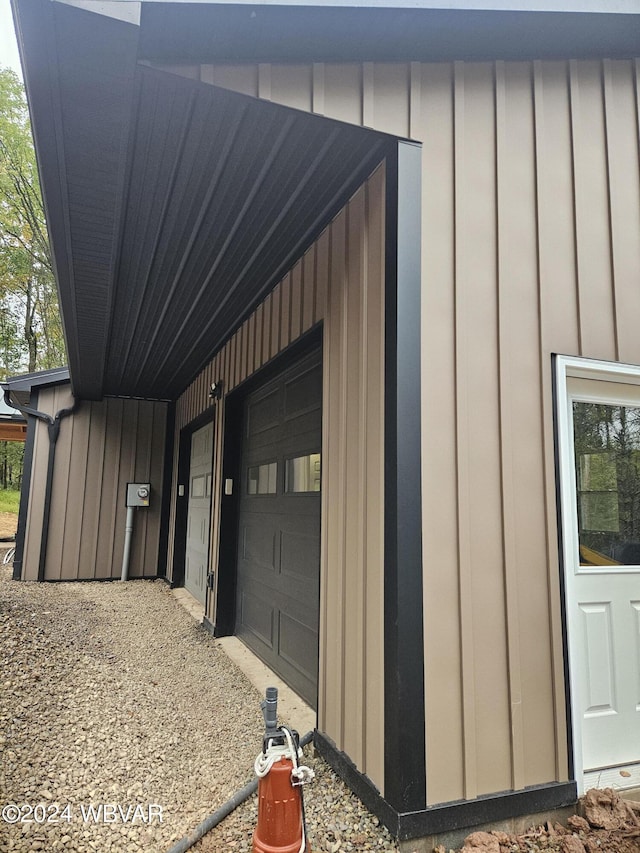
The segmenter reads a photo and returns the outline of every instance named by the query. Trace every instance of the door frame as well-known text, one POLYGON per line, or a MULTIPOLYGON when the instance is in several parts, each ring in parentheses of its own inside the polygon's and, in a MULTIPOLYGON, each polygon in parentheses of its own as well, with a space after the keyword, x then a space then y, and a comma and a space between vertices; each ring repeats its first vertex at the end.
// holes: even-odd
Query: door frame
POLYGON ((569 718, 568 722, 570 755, 573 759, 573 774, 577 784, 578 795, 583 795, 585 787, 583 755, 583 738, 576 636, 578 631, 572 605, 575 595, 573 564, 579 546, 578 533, 575 470, 573 458, 573 428, 569 402, 568 380, 575 378, 640 386, 640 366, 594 359, 557 355, 555 359, 555 403, 557 450, 557 466, 559 481, 559 504, 558 508, 560 551, 564 586, 563 605, 565 628, 565 638, 569 718))
MULTIPOLYGON (((181 497, 177 491, 180 485, 186 486, 189 481, 191 449, 192 436, 198 430, 214 421, 216 408, 215 403, 180 430, 176 488, 176 510, 174 528, 174 543, 171 588, 184 587, 185 575, 188 508, 188 488, 185 488, 185 494, 181 497)), ((205 598, 205 614, 207 610, 209 595, 209 586, 207 582, 205 598)), ((214 440, 212 453, 216 452, 214 440)))

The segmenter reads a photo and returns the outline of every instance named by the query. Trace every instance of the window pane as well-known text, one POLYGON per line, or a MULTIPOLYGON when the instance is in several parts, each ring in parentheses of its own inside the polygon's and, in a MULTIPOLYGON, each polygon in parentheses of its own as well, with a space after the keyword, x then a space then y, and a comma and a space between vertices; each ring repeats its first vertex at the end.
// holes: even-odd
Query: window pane
POLYGON ((580 557, 581 565, 640 565, 640 408, 589 403, 574 402, 573 409, 580 557))
POLYGON ((285 490, 289 493, 314 492, 319 492, 321 487, 321 454, 315 453, 286 460, 286 481, 285 490))
POLYGON ((249 467, 248 472, 248 479, 247 490, 249 495, 275 494, 277 489, 277 463, 273 462, 249 467))

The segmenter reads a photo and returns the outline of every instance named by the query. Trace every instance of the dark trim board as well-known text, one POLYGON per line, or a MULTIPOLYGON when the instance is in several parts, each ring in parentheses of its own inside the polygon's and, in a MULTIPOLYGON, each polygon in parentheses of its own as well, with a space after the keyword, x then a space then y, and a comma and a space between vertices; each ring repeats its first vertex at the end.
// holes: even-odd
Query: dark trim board
MULTIPOLYGON (((23 469, 17 529, 12 578, 16 580, 22 580, 22 569, 26 532, 28 510, 31 493, 31 479, 37 422, 36 417, 29 415, 27 419, 27 435, 25 445, 23 469)), ((38 390, 31 390, 30 405, 37 409, 38 401, 38 390)))
POLYGON ((460 800, 428 807, 416 811, 398 812, 380 793, 372 781, 359 772, 349 757, 338 749, 330 738, 317 730, 314 734, 314 744, 321 756, 350 787, 372 813, 376 815, 394 837, 402 841, 424 837, 461 829, 472 829, 477 826, 530 814, 541 813, 576 804, 577 798, 577 787, 575 781, 560 783, 554 782, 517 791, 507 791, 479 797, 469 801, 460 800))
POLYGON ((175 2, 144 2, 141 13, 140 58, 171 63, 251 62, 258 63, 360 62, 364 61, 393 62, 422 61, 426 62, 508 60, 575 58, 634 57, 640 35, 640 21, 637 15, 616 13, 609 8, 598 12, 577 11, 567 2, 552 10, 531 2, 531 8, 508 8, 508 3, 498 8, 452 8, 450 3, 433 4, 436 8, 419 8, 420 2, 378 5, 362 3, 324 4, 318 0, 312 3, 251 3, 182 4, 175 2))
POLYGON ((573 805, 577 802, 577 786, 575 782, 552 782, 542 785, 534 786, 518 791, 506 791, 480 797, 470 801, 460 801, 432 806, 422 811, 398 815, 399 829, 398 837, 402 840, 473 827, 489 823, 493 823, 521 816, 538 814, 573 805))
POLYGON ((419 810, 426 805, 424 644, 423 618, 421 478, 421 340, 420 336, 421 270, 421 146, 412 143, 398 142, 395 154, 387 158, 385 307, 385 362, 384 591, 384 670, 385 704, 384 773, 386 798, 398 812, 419 810))

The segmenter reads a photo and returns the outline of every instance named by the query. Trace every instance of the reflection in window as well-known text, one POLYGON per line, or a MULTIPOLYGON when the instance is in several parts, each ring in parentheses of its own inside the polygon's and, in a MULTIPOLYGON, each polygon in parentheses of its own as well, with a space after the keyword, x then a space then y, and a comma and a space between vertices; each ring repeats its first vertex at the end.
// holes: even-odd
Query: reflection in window
POLYGON ((580 558, 581 565, 603 566, 640 564, 640 408, 579 402, 574 402, 573 410, 580 558))
POLYGON ((285 491, 289 493, 314 492, 319 492, 321 487, 321 453, 315 453, 286 460, 285 491))
POLYGON ((249 467, 248 472, 248 476, 247 491, 249 495, 254 495, 275 494, 277 490, 277 463, 273 462, 249 467))

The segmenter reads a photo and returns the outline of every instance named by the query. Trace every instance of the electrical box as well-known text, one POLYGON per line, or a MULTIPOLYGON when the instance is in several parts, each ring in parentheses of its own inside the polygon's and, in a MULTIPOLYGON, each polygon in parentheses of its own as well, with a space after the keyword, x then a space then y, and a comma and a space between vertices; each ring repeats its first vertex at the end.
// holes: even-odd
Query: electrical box
POLYGON ((127 483, 126 506, 129 507, 149 507, 151 488, 150 483, 127 483))

